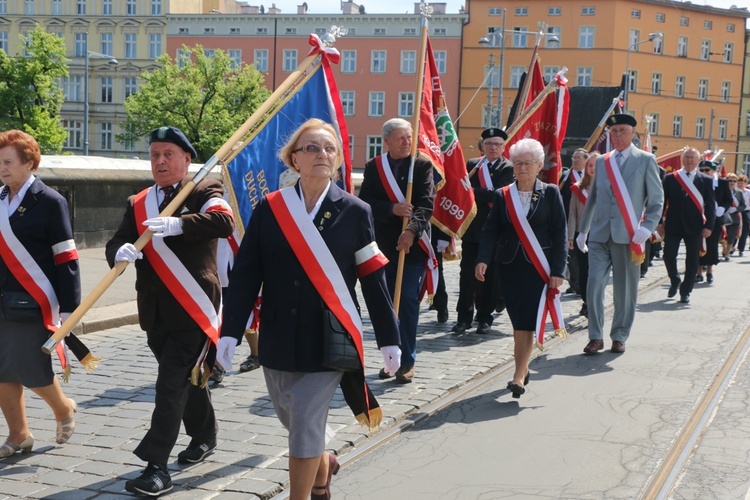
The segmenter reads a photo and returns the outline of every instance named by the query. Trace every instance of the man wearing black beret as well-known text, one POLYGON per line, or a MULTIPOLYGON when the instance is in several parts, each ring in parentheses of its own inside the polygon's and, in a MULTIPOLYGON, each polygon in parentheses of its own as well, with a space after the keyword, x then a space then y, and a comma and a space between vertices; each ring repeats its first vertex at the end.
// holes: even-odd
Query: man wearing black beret
POLYGON ((476 319, 479 324, 475 333, 486 334, 490 332, 493 319, 492 313, 495 309, 498 299, 499 289, 494 284, 494 265, 490 264, 483 283, 476 279, 474 270, 479 249, 479 243, 483 227, 489 213, 495 190, 514 182, 513 165, 502 156, 508 135, 500 128, 487 128, 482 133, 482 144, 485 155, 468 161, 467 166, 477 208, 477 214, 462 237, 462 255, 460 267, 459 299, 457 305, 457 322, 451 330, 457 334, 464 334, 472 324, 476 305, 476 319))
POLYGON ((224 199, 222 185, 214 179, 205 179, 196 186, 172 216, 160 216, 172 199, 190 180, 187 176, 188 168, 196 152, 182 131, 174 127, 161 127, 151 132, 149 151, 154 185, 129 198, 121 225, 106 246, 106 257, 111 267, 120 261, 135 263, 137 278, 137 298, 140 326, 147 334, 147 341, 158 362, 155 402, 150 428, 133 453, 149 464, 140 476, 126 482, 126 490, 134 493, 157 496, 172 489, 172 483, 166 466, 183 422, 191 443, 177 456, 180 463, 200 463, 217 445, 217 424, 208 389, 203 379, 193 371, 209 342, 218 338, 218 312, 221 291, 217 271, 217 241, 231 235, 234 228, 233 214, 224 199), (140 253, 132 243, 146 230, 155 233, 140 253))
POLYGON ((713 271, 713 266, 719 263, 719 256, 718 247, 723 227, 724 214, 732 205, 733 196, 728 181, 720 177, 717 172, 718 168, 718 163, 708 160, 703 160, 699 163, 698 167, 701 172, 711 177, 716 206, 715 211, 715 220, 712 234, 706 240, 706 253, 700 257, 698 269, 695 282, 703 282, 704 278, 702 272, 702 268, 706 266, 706 281, 712 284, 714 280, 713 271))

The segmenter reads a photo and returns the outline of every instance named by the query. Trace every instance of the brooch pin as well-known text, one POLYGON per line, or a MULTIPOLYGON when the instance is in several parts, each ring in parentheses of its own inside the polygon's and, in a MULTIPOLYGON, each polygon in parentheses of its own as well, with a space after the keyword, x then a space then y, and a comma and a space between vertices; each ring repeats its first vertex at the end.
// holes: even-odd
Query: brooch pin
POLYGON ((533 201, 536 202, 539 200, 539 194, 537 193, 533 193, 532 198, 533 201))

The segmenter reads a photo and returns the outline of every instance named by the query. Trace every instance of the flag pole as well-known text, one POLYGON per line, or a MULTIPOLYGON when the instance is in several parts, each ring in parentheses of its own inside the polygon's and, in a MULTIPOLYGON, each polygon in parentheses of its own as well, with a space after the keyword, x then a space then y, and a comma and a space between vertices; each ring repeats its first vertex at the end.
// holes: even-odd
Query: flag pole
POLYGON ((619 95, 614 98, 609 108, 602 118, 594 131, 585 145, 584 147, 588 152, 592 148, 594 144, 601 134, 604 129, 607 118, 612 114, 617 104, 623 95, 622 90, 619 95))
MULTIPOLYGON (((413 175, 418 146, 418 139, 420 123, 420 113, 423 96, 426 54, 428 21, 431 11, 431 7, 423 1, 420 5, 421 26, 420 49, 418 60, 418 73, 416 89, 416 95, 420 97, 415 100, 415 105, 418 101, 419 107, 415 106, 412 127, 412 136, 410 167, 409 167, 405 200, 406 203, 411 203, 413 187, 413 175)), ((394 291, 393 304, 396 315, 398 315, 401 295, 401 289, 406 251, 402 248, 399 253, 395 286, 394 291)), ((409 222, 409 218, 404 216, 402 226, 402 234, 406 229, 409 222)), ((417 240, 419 235, 414 236, 417 240)))
MULTIPOLYGON (((547 96, 551 93, 557 90, 558 86, 557 78, 553 78, 532 102, 512 124, 507 131, 508 141, 517 132, 534 112, 540 107, 547 96)), ((564 75, 567 71, 567 67, 563 67, 556 75, 564 75)))
MULTIPOLYGON (((247 136, 253 132, 255 127, 265 118, 266 114, 273 110, 289 91, 295 87, 301 79, 305 77, 307 71, 317 63, 321 56, 319 51, 314 48, 308 56, 270 96, 205 163, 201 169, 195 175, 175 196, 159 216, 170 216, 182 205, 198 183, 205 178, 216 165, 220 164, 225 165, 229 159, 233 158, 247 143, 247 136)), ((54 351, 55 347, 81 320, 86 313, 124 271, 129 263, 125 261, 119 261, 102 279, 51 337, 45 342, 41 348, 46 354, 50 354, 54 351)), ((152 231, 145 231, 136 241, 133 246, 140 252, 150 240, 153 235, 152 231)), ((331 47, 335 42, 335 36, 324 36, 323 44, 327 47, 331 47)))

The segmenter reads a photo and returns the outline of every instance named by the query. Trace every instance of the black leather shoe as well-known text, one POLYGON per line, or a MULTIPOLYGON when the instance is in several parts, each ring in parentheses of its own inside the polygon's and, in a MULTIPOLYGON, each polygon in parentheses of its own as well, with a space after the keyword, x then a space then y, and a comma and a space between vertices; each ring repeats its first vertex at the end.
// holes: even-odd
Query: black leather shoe
POLYGON ((689 304, 690 300, 690 294, 681 294, 679 302, 685 304, 689 304))
POLYGON ((477 329, 476 332, 477 334, 484 335, 489 334, 491 331, 491 326, 487 323, 481 323, 477 329))
POLYGON ((466 323, 462 322, 457 322, 450 331, 452 332, 459 335, 464 334, 469 327, 470 326, 466 323))
POLYGON ((681 282, 675 282, 677 283, 672 283, 669 288, 667 296, 669 297, 667 298, 672 298, 676 296, 680 283, 681 282))
POLYGON ((703 275, 696 275, 695 282, 698 283, 705 281, 703 275))
POLYGON ((143 473, 137 478, 127 481, 125 485, 125 489, 132 493, 156 497, 171 490, 173 486, 166 465, 149 463, 143 473))
POLYGON ((449 315, 448 311, 439 311, 437 315, 437 319, 438 323, 445 323, 449 320, 449 315))
POLYGON ((712 273, 707 273, 706 275, 706 279, 707 283, 712 283, 714 282, 714 278, 712 273))
POLYGON ((588 318, 588 311, 587 304, 585 303, 583 303, 581 308, 579 312, 579 315, 583 316, 587 318, 588 318))
POLYGON ((521 386, 510 381, 507 385, 507 389, 511 392, 512 396, 512 397, 517 399, 521 397, 526 391, 525 388, 521 386))
POLYGON ((178 454, 178 463, 186 464, 187 463, 197 463, 203 461, 217 445, 215 437, 211 442, 191 442, 187 448, 178 454))

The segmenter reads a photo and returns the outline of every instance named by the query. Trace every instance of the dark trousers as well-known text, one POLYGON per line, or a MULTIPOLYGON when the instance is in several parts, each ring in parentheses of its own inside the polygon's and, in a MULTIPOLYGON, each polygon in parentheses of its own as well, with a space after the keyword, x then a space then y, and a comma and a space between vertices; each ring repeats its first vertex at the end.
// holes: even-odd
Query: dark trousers
POLYGON ((460 267, 459 297, 456 309, 458 314, 457 321, 471 325, 474 318, 475 305, 477 322, 491 324, 494 318, 492 314, 498 302, 497 288, 495 277, 495 267, 494 262, 487 263, 488 267, 485 274, 485 282, 479 282, 475 277, 475 268, 479 247, 478 243, 462 242, 462 255, 460 267))
POLYGON ((580 275, 579 263, 577 258, 569 252, 568 263, 568 269, 569 277, 568 281, 570 286, 577 292, 581 292, 582 279, 580 275))
MULTIPOLYGON (((580 293, 584 303, 586 303, 587 297, 588 267, 588 253, 581 252, 577 245, 574 245, 574 249, 572 253, 573 259, 577 262, 579 285, 580 283, 580 293)), ((575 237, 577 238, 578 234, 576 232, 575 237)))
POLYGON ((742 217, 742 227, 741 234, 739 239, 737 248, 739 252, 744 252, 747 239, 750 232, 750 215, 747 211, 743 211, 741 215, 742 217))
POLYGON ((134 451, 135 455, 146 462, 166 464, 178 437, 181 421, 184 425, 187 434, 196 442, 208 442, 215 438, 217 431, 217 423, 207 387, 200 388, 191 384, 189 380, 190 374, 207 339, 203 331, 199 329, 179 330, 156 329, 147 332, 148 344, 158 362, 155 402, 150 428, 143 439, 134 451))
POLYGON ((445 284, 445 281, 443 273, 443 253, 436 251, 438 250, 433 246, 438 264, 438 281, 435 294, 433 298, 432 309, 433 309, 439 312, 448 312, 448 296, 445 284))
POLYGON ((718 247, 720 238, 722 233, 723 225, 718 221, 722 218, 717 217, 717 222, 716 222, 711 235, 706 240, 706 253, 699 258, 699 264, 703 266, 714 265, 718 264, 719 260, 719 254, 718 247))
POLYGON ((686 295, 692 292, 699 265, 700 253, 700 247, 702 238, 700 234, 695 235, 679 234, 674 235, 666 234, 664 239, 663 250, 663 258, 665 266, 672 285, 680 282, 680 277, 677 266, 677 256, 681 241, 684 241, 686 250, 685 265, 685 275, 679 290, 681 295, 686 295))

